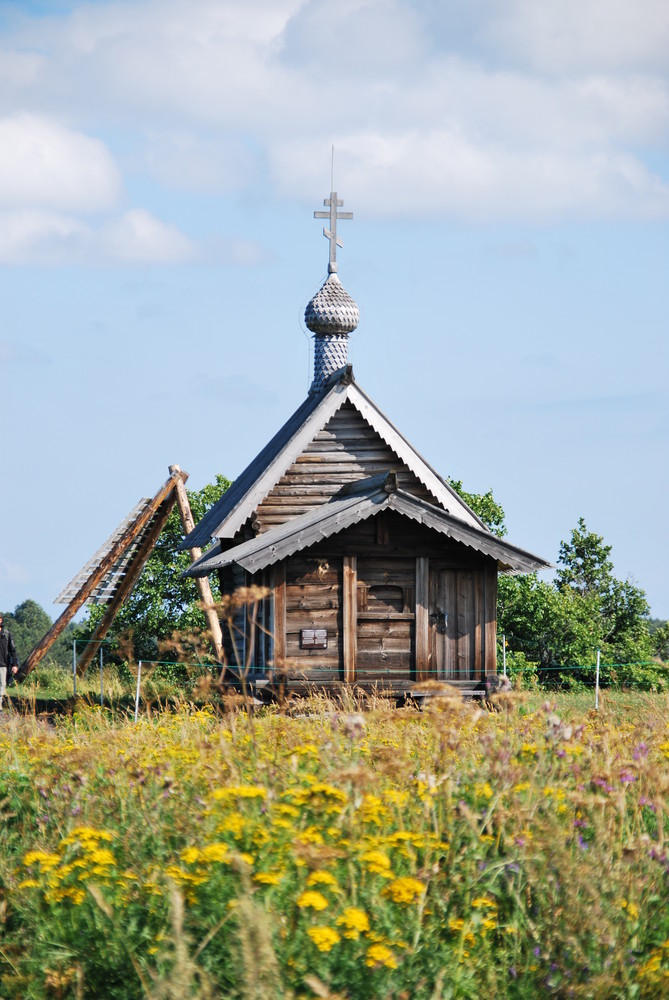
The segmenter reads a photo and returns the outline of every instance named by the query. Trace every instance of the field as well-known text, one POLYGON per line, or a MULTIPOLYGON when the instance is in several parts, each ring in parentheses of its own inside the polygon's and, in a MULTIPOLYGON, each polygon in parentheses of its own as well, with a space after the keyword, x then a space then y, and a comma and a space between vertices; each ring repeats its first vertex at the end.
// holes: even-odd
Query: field
POLYGON ((132 722, 93 707, 53 725, 6 714, 0 730, 0 997, 5 998, 314 998, 414 998, 659 997, 669 995, 669 717, 666 697, 605 693, 598 714, 589 696, 530 697, 513 694, 492 714, 459 702, 436 702, 425 712, 377 705, 366 711, 317 699, 301 704, 292 714, 199 711, 189 707, 132 722))

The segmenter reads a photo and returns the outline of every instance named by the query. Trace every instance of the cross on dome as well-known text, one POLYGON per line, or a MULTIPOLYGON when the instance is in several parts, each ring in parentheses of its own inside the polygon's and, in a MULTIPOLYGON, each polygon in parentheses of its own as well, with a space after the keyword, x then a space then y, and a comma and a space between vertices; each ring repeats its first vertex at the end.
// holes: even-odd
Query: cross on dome
POLYGON ((342 240, 337 236, 337 220, 349 219, 353 218, 353 212, 339 212, 338 208, 343 207, 344 201, 337 199, 337 192, 331 191, 329 199, 324 199, 323 205, 329 208, 329 212, 319 211, 314 211, 314 218, 321 219, 329 219, 330 225, 330 229, 323 227, 323 235, 330 241, 330 247, 328 273, 332 274, 337 272, 336 250, 337 246, 341 248, 343 244, 342 240))

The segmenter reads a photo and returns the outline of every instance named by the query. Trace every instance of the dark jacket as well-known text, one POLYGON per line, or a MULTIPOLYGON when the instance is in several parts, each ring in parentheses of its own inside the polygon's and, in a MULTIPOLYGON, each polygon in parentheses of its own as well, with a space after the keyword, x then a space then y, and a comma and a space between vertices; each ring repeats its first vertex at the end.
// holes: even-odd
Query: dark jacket
POLYGON ((4 628, 0 628, 0 667, 11 667, 18 664, 18 660, 14 643, 10 633, 4 630, 4 628))

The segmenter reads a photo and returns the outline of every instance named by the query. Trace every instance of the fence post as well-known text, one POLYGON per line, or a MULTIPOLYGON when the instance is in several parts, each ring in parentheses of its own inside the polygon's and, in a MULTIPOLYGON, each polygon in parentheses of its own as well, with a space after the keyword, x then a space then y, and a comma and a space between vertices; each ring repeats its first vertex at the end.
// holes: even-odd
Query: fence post
POLYGON ((502 636, 503 648, 502 653, 503 651, 503 676, 507 677, 506 676, 507 672, 506 661, 506 641, 504 633, 502 636))
POLYGON ((73 662, 72 666, 73 674, 73 697, 76 697, 76 670, 77 658, 76 651, 77 641, 75 638, 73 641, 73 662))
POLYGON ((596 671, 595 696, 595 709, 599 709, 599 695, 600 673, 600 649, 597 650, 596 671))
POLYGON ((136 690, 135 707, 134 722, 137 723, 138 719, 138 712, 140 693, 140 686, 141 674, 142 662, 141 659, 138 663, 137 686, 136 690))
POLYGON ((100 692, 100 704, 103 708, 103 647, 101 643, 100 648, 100 683, 101 687, 100 692))

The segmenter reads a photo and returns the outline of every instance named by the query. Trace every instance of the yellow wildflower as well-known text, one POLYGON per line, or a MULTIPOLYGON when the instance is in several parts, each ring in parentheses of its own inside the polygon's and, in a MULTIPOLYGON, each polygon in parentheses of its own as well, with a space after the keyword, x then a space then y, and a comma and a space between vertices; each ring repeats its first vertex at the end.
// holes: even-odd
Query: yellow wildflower
POLYGON ((398 963, 392 951, 386 946, 382 944, 373 944, 368 949, 366 955, 365 964, 369 967, 383 966, 393 969, 397 968, 398 963))
POLYGON ((379 850, 367 850, 362 856, 361 860, 366 863, 367 870, 371 873, 383 875, 385 877, 392 877, 391 864, 390 857, 379 850))
POLYGON ((200 850, 195 847, 190 847, 183 850, 180 856, 182 861, 187 864, 192 864, 198 861, 200 857, 200 850))
POLYGON ((422 897, 425 887, 420 881, 410 877, 401 877, 393 880, 383 891, 383 894, 391 898, 393 902, 404 904, 411 904, 416 902, 422 897))
POLYGON ((233 812, 226 817, 217 827, 217 832, 222 833, 231 833, 235 839, 240 839, 246 823, 245 817, 240 812, 233 812))
POLYGON ((335 944, 339 943, 341 939, 339 933, 333 928, 325 926, 309 928, 307 932, 309 936, 319 950, 325 952, 329 952, 335 944))
POLYGON ((337 925, 345 928, 344 936, 353 939, 357 939, 360 933, 367 933, 370 929, 369 917, 365 911, 356 907, 347 907, 337 921, 337 925))
POLYGON ((493 797, 493 790, 488 781, 482 784, 476 784, 474 788, 475 794, 484 798, 488 800, 493 797))
POLYGON ((300 832, 297 838, 297 842, 304 844, 313 844, 320 845, 324 844, 324 839, 322 834, 315 825, 313 825, 300 832))
POLYGON ((302 893, 296 900, 298 907, 306 909, 312 909, 318 911, 324 910, 329 905, 328 901, 319 891, 309 890, 302 893))
POLYGON ((478 897, 473 900, 471 904, 473 908, 484 908, 497 909, 497 903, 493 900, 487 897, 478 897))
POLYGON ((281 881, 281 876, 275 873, 264 873, 260 872, 253 875, 253 880, 261 884, 272 885, 278 885, 281 881))
POLYGON ((26 868, 34 864, 38 864, 42 871, 47 871, 57 866, 61 860, 60 855, 36 850, 27 852, 24 856, 23 863, 26 868))
POLYGON ((306 882, 307 886, 314 886, 319 884, 333 886, 339 886, 336 878, 330 871, 314 871, 309 876, 306 882))
POLYGON ((105 865, 115 865, 115 859, 112 853, 107 849, 101 848, 97 848, 90 853, 89 858, 91 862, 98 866, 105 865))
POLYGON ((267 790, 263 787, 255 785, 237 785, 213 790, 211 797, 215 800, 226 800, 234 798, 247 799, 264 799, 267 795, 267 790))
POLYGON ((221 862, 229 862, 230 858, 229 847, 224 843, 213 843, 202 848, 200 852, 200 858, 202 861, 221 862))

